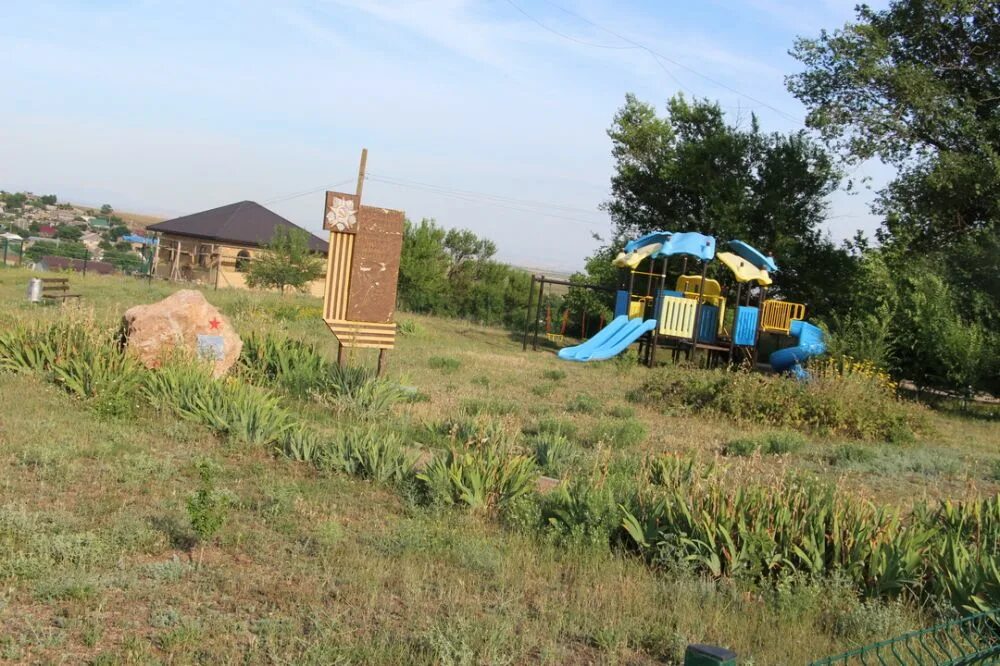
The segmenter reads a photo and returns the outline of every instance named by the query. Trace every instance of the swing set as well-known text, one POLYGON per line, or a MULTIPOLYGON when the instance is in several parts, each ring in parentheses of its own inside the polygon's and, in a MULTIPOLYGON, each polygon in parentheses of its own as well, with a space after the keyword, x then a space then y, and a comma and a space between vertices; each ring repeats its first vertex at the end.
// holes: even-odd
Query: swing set
MULTIPOLYGON (((593 291, 615 294, 615 290, 604 286, 579 283, 547 277, 543 275, 532 275, 528 301, 526 308, 526 316, 522 344, 522 349, 527 350, 529 334, 532 336, 532 346, 533 350, 538 350, 538 341, 542 320, 542 308, 545 304, 545 313, 544 320, 545 328, 544 333, 547 339, 558 344, 563 342, 569 322, 570 313, 568 308, 564 309, 558 324, 558 333, 554 327, 551 303, 545 303, 545 291, 546 285, 553 285, 589 289, 593 291), (533 321, 532 316, 533 305, 535 309, 533 321), (537 290, 537 303, 535 299, 537 290)), ((580 327, 582 339, 586 339, 588 314, 586 310, 581 315, 580 327)), ((602 312, 598 329, 604 329, 605 319, 602 312)))

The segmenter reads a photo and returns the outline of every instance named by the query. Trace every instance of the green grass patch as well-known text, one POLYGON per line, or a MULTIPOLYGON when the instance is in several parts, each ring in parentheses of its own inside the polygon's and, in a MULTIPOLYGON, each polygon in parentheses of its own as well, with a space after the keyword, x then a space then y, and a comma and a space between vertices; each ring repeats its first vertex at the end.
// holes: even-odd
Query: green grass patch
POLYGON ((731 456, 749 456, 758 453, 764 455, 779 455, 793 453, 803 448, 808 441, 800 434, 795 432, 779 431, 747 437, 738 438, 730 441, 724 445, 723 450, 724 455, 731 456))
POLYGON ((585 438, 586 443, 592 446, 605 445, 615 448, 625 448, 635 446, 642 443, 648 435, 648 429, 642 422, 630 419, 613 419, 601 418, 585 438))
POLYGON ((471 399, 463 400, 461 404, 461 409, 463 413, 469 416, 503 416, 514 413, 517 409, 516 403, 508 400, 491 398, 487 399, 471 399))
POLYGON ((601 409, 603 404, 601 400, 592 396, 585 394, 578 394, 567 403, 566 410, 573 413, 586 414, 597 414, 601 409))
POLYGON ((450 374, 456 372, 461 366, 461 362, 458 358, 443 356, 433 356, 428 359, 428 366, 432 369, 438 370, 444 374, 450 374))

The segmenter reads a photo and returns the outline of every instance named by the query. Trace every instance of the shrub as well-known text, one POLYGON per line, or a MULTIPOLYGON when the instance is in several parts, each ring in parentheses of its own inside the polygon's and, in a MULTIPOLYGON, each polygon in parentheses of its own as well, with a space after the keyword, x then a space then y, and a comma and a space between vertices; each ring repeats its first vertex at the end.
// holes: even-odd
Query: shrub
POLYGON ((615 405, 607 411, 608 416, 615 418, 626 419, 630 419, 635 417, 635 409, 625 405, 615 405))
MULTIPOLYGON (((669 455, 662 455, 648 460, 646 464, 648 469, 647 478, 651 484, 659 486, 674 487, 689 484, 699 478, 699 474, 695 459, 689 456, 669 455)), ((706 476, 714 470, 714 466, 710 466, 701 476, 706 476)))
POLYGON ((553 381, 560 381, 566 377, 565 371, 557 369, 550 369, 542 372, 542 378, 553 381))
POLYGON ((941 599, 966 612, 986 609, 1000 602, 1000 581, 994 555, 1000 547, 1000 497, 957 503, 946 502, 936 508, 918 504, 908 517, 816 484, 785 482, 771 486, 730 488, 718 483, 695 483, 663 490, 651 489, 639 502, 622 502, 623 526, 632 544, 654 562, 678 558, 715 577, 728 576, 783 580, 797 575, 846 577, 855 588, 871 596, 911 595, 921 599, 941 599))
POLYGON ((428 359, 428 366, 433 369, 439 370, 445 374, 450 374, 458 370, 462 363, 458 359, 451 357, 435 356, 428 359))
POLYGON ((87 400, 96 411, 106 416, 121 416, 132 412, 146 371, 144 367, 131 356, 124 353, 117 335, 112 329, 103 330, 95 326, 93 321, 69 319, 50 324, 13 325, 0 335, 0 371, 40 373, 73 395, 87 400))
POLYGON ((326 385, 326 395, 334 407, 360 420, 369 421, 382 417, 398 402, 403 398, 403 392, 396 384, 377 376, 374 370, 358 366, 341 366, 331 363, 326 385))
POLYGON ((426 429, 430 443, 434 443, 445 447, 483 445, 491 443, 509 443, 511 437, 502 423, 492 419, 479 419, 462 418, 443 421, 426 429))
POLYGON ((558 477, 562 475, 573 456, 574 449, 568 438, 561 434, 550 433, 538 435, 533 439, 532 444, 535 459, 540 468, 549 476, 558 477))
POLYGON ((239 359, 239 368, 243 375, 252 383, 269 387, 277 385, 295 395, 303 397, 313 392, 325 390, 329 363, 314 346, 291 338, 251 333, 244 337, 243 347, 239 359))
POLYGON ((576 425, 570 421, 550 417, 540 419, 536 423, 529 425, 525 425, 521 430, 527 435, 561 435, 571 440, 575 440, 577 437, 578 430, 576 425))
POLYGON ((276 444, 284 441, 284 435, 292 426, 292 416, 280 407, 277 398, 265 391, 235 380, 213 380, 206 365, 195 362, 172 362, 149 374, 143 388, 146 396, 156 406, 167 407, 181 416, 207 426, 219 433, 249 444, 276 444))
POLYGON ((452 448, 444 455, 437 455, 417 478, 424 484, 427 497, 434 503, 465 505, 475 510, 494 512, 533 491, 538 470, 533 459, 513 452, 510 447, 498 443, 463 450, 452 448))
POLYGON ((596 486, 588 480, 576 480, 567 484, 563 484, 552 493, 542 498, 542 516, 544 523, 559 540, 573 542, 591 544, 609 544, 620 530, 621 514, 618 505, 621 499, 614 494, 608 486, 596 486))
POLYGON ((314 463, 318 460, 322 446, 320 439, 314 432, 300 425, 289 429, 286 433, 281 448, 282 453, 293 460, 300 462, 314 463))
POLYGON ((403 319, 397 323, 397 330, 401 336, 414 336, 419 335, 422 331, 421 327, 413 320, 403 319))
POLYGON ((579 394, 568 402, 566 410, 574 413, 593 414, 599 412, 602 405, 601 401, 594 397, 584 394, 579 394))
POLYGON ((325 446, 321 448, 318 459, 321 466, 375 481, 381 483, 401 483, 412 473, 416 457, 406 453, 398 434, 381 432, 372 428, 346 430, 341 433, 325 446))
POLYGON ((626 420, 616 419, 601 419, 586 438, 586 442, 591 445, 605 444, 614 448, 624 448, 640 444, 647 437, 648 431, 646 427, 642 422, 630 419, 626 420))
POLYGON ((186 506, 192 529, 199 539, 203 541, 208 539, 215 535, 224 524, 227 518, 228 510, 233 503, 233 495, 227 491, 215 488, 215 478, 219 470, 218 466, 210 461, 202 460, 195 464, 200 480, 200 487, 187 498, 186 506))
POLYGON ((766 455, 780 455, 794 452, 802 448, 806 443, 805 437, 795 432, 780 431, 749 437, 738 438, 727 443, 722 450, 725 456, 749 456, 759 452, 766 455))
POLYGON ((654 371, 639 389, 630 393, 629 398, 635 402, 649 400, 668 408, 682 407, 696 411, 708 411, 726 415, 739 420, 787 428, 793 428, 865 440, 903 442, 913 438, 913 428, 922 425, 922 416, 916 407, 900 402, 878 377, 851 375, 815 378, 806 382, 798 382, 787 378, 743 372, 711 371, 686 371, 674 369, 669 375, 654 371))

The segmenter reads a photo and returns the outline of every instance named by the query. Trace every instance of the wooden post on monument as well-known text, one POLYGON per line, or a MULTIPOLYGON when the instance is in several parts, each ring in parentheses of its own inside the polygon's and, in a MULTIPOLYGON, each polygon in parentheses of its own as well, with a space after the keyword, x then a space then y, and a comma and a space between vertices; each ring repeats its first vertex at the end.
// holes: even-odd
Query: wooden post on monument
POLYGON ((338 340, 337 363, 342 367, 347 361, 346 348, 378 348, 377 372, 380 376, 387 369, 388 351, 394 347, 396 332, 394 318, 397 295, 398 273, 405 220, 405 212, 376 206, 366 206, 361 203, 366 175, 367 149, 362 149, 355 194, 327 191, 324 215, 324 229, 330 231, 322 318, 338 340))
MULTIPOLYGON (((361 153, 355 197, 355 207, 360 210, 363 188, 365 177, 367 157, 368 152, 367 148, 363 148, 361 153)), ((338 346, 337 362, 342 368, 345 364, 344 346, 341 342, 338 346)), ((377 371, 377 375, 381 376, 383 368, 383 357, 384 349, 380 349, 377 371)))

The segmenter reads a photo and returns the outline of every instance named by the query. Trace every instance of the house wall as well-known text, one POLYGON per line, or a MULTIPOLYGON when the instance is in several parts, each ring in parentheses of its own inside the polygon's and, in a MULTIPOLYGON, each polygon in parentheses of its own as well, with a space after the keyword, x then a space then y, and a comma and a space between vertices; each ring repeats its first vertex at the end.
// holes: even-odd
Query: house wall
MULTIPOLYGON (((179 247, 180 257, 178 267, 181 280, 227 288, 248 289, 245 278, 245 272, 236 268, 242 251, 247 253, 251 261, 263 251, 259 248, 243 245, 214 243, 205 240, 169 234, 161 234, 155 275, 166 279, 170 279, 174 251, 179 247)), ((307 293, 322 299, 325 279, 321 278, 308 284, 307 293)))

